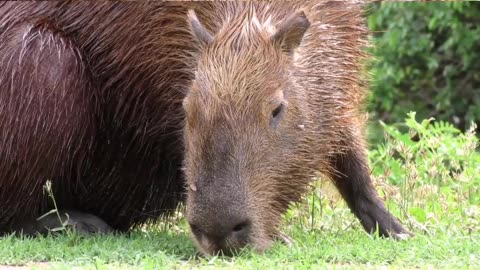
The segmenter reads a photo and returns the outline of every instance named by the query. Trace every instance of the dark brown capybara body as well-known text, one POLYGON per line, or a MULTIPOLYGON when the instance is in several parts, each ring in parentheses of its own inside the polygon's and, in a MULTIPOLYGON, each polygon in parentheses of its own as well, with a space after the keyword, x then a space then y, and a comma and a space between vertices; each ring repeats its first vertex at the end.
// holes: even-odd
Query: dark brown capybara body
POLYGON ((190 74, 183 58, 192 40, 188 31, 183 6, 163 4, 98 2, 1 2, 0 7, 0 64, 0 229, 15 228, 19 222, 35 218, 50 210, 49 200, 41 190, 47 179, 51 180, 57 202, 62 209, 75 209, 99 216, 115 229, 126 230, 132 226, 156 218, 163 212, 176 207, 184 192, 181 176, 182 152, 182 100, 190 74))
POLYGON ((397 237, 408 233, 385 208, 370 181, 363 130, 365 120, 361 108, 365 92, 360 77, 362 50, 367 34, 361 16, 361 6, 355 2, 319 1, 263 2, 169 2, 164 3, 108 2, 29 2, 0 4, 0 206, 0 231, 11 231, 45 213, 51 206, 41 190, 46 180, 51 180, 59 207, 98 216, 114 229, 121 230, 156 219, 173 209, 187 196, 187 217, 196 243, 204 253, 229 252, 248 245, 260 250, 268 248, 277 234, 281 216, 291 203, 299 199, 318 172, 330 177, 366 230, 372 233, 378 227, 381 235, 397 237))

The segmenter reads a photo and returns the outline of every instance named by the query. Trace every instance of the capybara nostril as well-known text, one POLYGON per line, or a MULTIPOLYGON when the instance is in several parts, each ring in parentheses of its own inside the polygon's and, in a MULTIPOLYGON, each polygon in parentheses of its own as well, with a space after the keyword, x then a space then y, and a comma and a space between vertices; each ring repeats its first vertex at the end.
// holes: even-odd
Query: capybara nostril
POLYGON ((243 247, 243 246, 247 241, 248 243, 248 238, 250 237, 251 231, 251 221, 248 219, 243 219, 242 221, 238 222, 232 222, 228 225, 229 231, 227 234, 227 238, 226 239, 232 243, 238 243, 239 247, 243 247))
POLYGON ((198 237, 199 236, 206 237, 210 239, 225 240, 228 238, 239 238, 235 240, 242 240, 241 238, 245 238, 247 237, 251 227, 251 222, 247 219, 240 222, 235 222, 236 219, 227 218, 222 222, 213 222, 202 226, 196 223, 189 222, 192 233, 198 237))
POLYGON ((235 233, 243 233, 249 230, 250 228, 250 224, 251 224, 249 220, 245 220, 245 221, 239 223, 233 227, 232 232, 235 233))

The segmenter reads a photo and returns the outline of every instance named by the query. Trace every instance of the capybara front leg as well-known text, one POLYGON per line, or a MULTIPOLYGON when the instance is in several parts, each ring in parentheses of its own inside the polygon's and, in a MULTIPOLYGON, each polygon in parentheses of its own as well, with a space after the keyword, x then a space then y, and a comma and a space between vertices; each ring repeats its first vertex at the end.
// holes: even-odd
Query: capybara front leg
POLYGON ((42 234, 44 235, 50 232, 54 232, 67 230, 71 230, 81 235, 100 234, 106 234, 114 231, 105 221, 94 215, 73 210, 67 210, 65 211, 59 211, 58 214, 54 212, 34 220, 29 221, 19 225, 19 227, 14 229, 16 232, 32 236, 38 234, 42 234))
POLYGON ((383 202, 379 197, 371 181, 365 152, 359 147, 351 146, 345 154, 338 154, 334 160, 334 167, 336 171, 332 176, 334 183, 352 211, 359 219, 367 232, 372 233, 376 232, 378 227, 380 235, 388 237, 398 238, 402 239, 409 235, 411 235, 400 223, 386 208, 383 202))

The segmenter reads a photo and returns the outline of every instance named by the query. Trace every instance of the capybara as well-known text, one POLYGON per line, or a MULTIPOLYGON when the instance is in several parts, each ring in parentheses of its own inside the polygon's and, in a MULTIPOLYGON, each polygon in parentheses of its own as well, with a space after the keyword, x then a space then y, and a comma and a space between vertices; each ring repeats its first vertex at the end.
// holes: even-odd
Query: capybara
POLYGON ((364 134, 365 115, 362 110, 366 82, 361 78, 362 47, 366 44, 367 33, 362 16, 362 6, 358 1, 308 1, 200 2, 0 2, 0 231, 9 232, 36 227, 36 218, 52 209, 51 201, 42 191, 43 185, 50 179, 59 210, 71 211, 79 218, 95 215, 115 230, 126 231, 138 225, 154 221, 172 212, 180 202, 186 201, 186 212, 194 240, 203 253, 231 252, 247 246, 262 251, 269 247, 280 233, 278 229, 282 215, 292 202, 296 202, 319 173, 331 179, 351 209, 368 232, 378 231, 383 236, 399 237, 409 233, 387 210, 370 182, 364 134))

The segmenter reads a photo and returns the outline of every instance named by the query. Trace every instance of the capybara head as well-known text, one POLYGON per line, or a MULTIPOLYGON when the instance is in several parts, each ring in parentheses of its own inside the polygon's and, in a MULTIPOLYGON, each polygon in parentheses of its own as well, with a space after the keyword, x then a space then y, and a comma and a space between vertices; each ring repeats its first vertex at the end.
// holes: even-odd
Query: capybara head
POLYGON ((291 202, 297 200, 305 190, 306 183, 300 183, 303 160, 301 156, 305 151, 302 120, 306 112, 302 105, 303 96, 296 81, 291 79, 295 75, 294 54, 310 24, 303 11, 293 12, 274 27, 267 21, 261 24, 252 11, 247 11, 232 18, 215 33, 211 33, 192 10, 188 15, 191 31, 199 46, 198 61, 194 79, 184 102, 186 119, 184 132, 185 148, 185 161, 184 168, 187 184, 187 217, 194 240, 202 252, 209 254, 218 253, 229 254, 249 245, 260 252, 270 246, 277 235, 281 217, 291 202))

